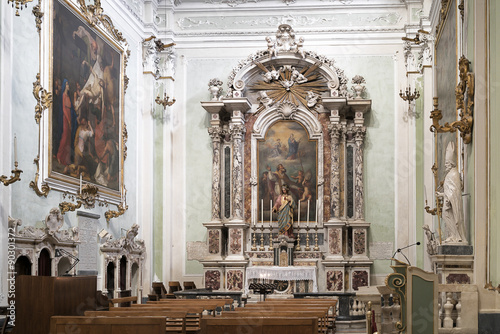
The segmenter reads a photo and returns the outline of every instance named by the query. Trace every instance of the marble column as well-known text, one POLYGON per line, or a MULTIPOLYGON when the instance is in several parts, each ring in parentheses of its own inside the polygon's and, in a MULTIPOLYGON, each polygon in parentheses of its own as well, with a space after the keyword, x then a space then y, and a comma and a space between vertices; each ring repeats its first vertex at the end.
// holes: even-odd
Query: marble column
POLYGON ((330 205, 330 221, 338 221, 340 218, 340 141, 342 133, 345 131, 343 124, 335 123, 337 124, 330 124, 328 128, 329 130, 331 142, 331 167, 330 171, 331 175, 330 192, 331 190, 330 197, 331 198, 330 205))
POLYGON ((244 204, 243 191, 243 142, 246 129, 242 123, 234 123, 232 122, 230 127, 233 149, 232 184, 233 189, 232 208, 232 221, 243 221, 244 204))
POLYGON ((355 126, 353 129, 356 148, 355 152, 354 171, 355 201, 355 205, 354 216, 355 220, 364 220, 364 198, 363 175, 363 147, 366 130, 365 126, 355 126))
POLYGON ((217 126, 213 126, 208 129, 209 134, 212 140, 213 157, 212 174, 212 222, 221 222, 221 187, 220 183, 221 177, 221 155, 220 151, 222 134, 223 134, 223 130, 217 126))

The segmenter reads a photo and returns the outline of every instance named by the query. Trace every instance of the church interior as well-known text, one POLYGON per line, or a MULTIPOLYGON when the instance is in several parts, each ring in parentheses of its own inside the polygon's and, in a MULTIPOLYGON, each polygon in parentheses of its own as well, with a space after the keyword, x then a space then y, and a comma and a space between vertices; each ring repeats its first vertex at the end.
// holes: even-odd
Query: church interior
POLYGON ((0 256, 0 311, 4 316, 2 333, 74 333, 67 328, 94 328, 91 333, 129 332, 149 333, 166 332, 237 333, 244 327, 260 334, 290 326, 288 333, 500 333, 500 251, 499 196, 495 184, 500 181, 500 152, 494 148, 500 137, 494 129, 500 118, 495 112, 500 105, 499 82, 500 2, 492 0, 8 0, 0 4, 0 214, 2 225, 0 256), (188 300, 201 309, 194 330, 189 323, 188 300), (111 315, 127 308, 136 310, 127 317, 111 315), (183 326, 169 329, 175 315, 183 326), (166 302, 179 304, 167 312, 166 302))

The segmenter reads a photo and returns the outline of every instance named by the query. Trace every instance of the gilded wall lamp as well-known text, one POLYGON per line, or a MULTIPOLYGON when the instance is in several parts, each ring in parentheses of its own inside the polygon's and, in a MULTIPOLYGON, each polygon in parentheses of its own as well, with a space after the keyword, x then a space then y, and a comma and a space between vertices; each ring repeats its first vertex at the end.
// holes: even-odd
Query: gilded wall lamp
POLYGON ((17 154, 17 138, 18 137, 14 136, 14 161, 15 159, 14 166, 15 168, 11 171, 13 175, 9 178, 7 176, 3 175, 0 176, 0 181, 6 186, 7 186, 15 182, 20 180, 20 175, 23 171, 17 168, 18 167, 17 154))
POLYGON ((161 105, 165 108, 164 109, 168 106, 169 107, 173 105, 176 101, 176 100, 174 97, 171 101, 170 98, 165 92, 164 94, 164 98, 162 99, 161 100, 159 94, 154 101, 159 105, 161 105))
POLYGON ((405 120, 409 117, 417 118, 419 117, 419 113, 415 111, 415 108, 412 108, 412 102, 416 100, 420 97, 420 93, 415 88, 412 94, 411 89, 412 88, 408 87, 407 87, 404 92, 401 89, 399 95, 404 101, 408 101, 408 110, 404 115, 405 120))
POLYGON ((22 9, 27 7, 27 3, 34 1, 32 0, 7 0, 7 2, 9 5, 12 1, 12 7, 14 8, 15 5, 16 12, 15 16, 20 16, 19 11, 19 9, 23 10, 22 9))
POLYGON ((175 98, 171 100, 169 96, 165 93, 163 99, 160 98, 160 95, 157 96, 155 100, 156 104, 163 106, 163 110, 162 111, 157 113, 157 115, 153 110, 153 117, 158 117, 164 121, 168 120, 169 119, 169 115, 167 113, 167 107, 171 106, 175 103, 176 99, 175 98))

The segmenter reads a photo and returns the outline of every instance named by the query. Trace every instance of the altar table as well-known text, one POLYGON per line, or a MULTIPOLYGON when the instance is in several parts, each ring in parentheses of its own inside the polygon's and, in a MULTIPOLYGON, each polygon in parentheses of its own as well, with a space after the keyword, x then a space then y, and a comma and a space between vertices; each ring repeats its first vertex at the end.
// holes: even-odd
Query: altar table
POLYGON ((318 292, 316 276, 316 272, 317 268, 313 266, 291 266, 287 267, 271 266, 254 266, 246 268, 245 294, 249 294, 249 282, 251 279, 270 280, 293 281, 312 280, 313 284, 313 292, 318 292))

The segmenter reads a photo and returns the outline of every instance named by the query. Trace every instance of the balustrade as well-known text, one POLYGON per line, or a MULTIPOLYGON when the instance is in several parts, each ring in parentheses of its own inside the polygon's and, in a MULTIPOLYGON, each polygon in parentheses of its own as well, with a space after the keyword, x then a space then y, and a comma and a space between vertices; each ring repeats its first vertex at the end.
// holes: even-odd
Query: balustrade
MULTIPOLYGON (((477 312, 478 302, 478 294, 476 285, 464 284, 440 284, 438 287, 438 322, 439 334, 456 334, 477 333, 478 323, 478 316, 477 312)), ((366 291, 360 290, 356 297, 364 302, 362 305, 366 305, 369 300, 372 304, 372 310, 378 310, 378 305, 380 302, 380 314, 375 313, 375 318, 378 331, 378 334, 389 334, 398 333, 395 324, 401 320, 402 307, 399 300, 396 295, 391 293, 391 290, 384 286, 376 286, 380 294, 373 293, 373 287, 366 289, 366 291)), ((354 305, 350 314, 353 315, 355 307, 354 305)))

